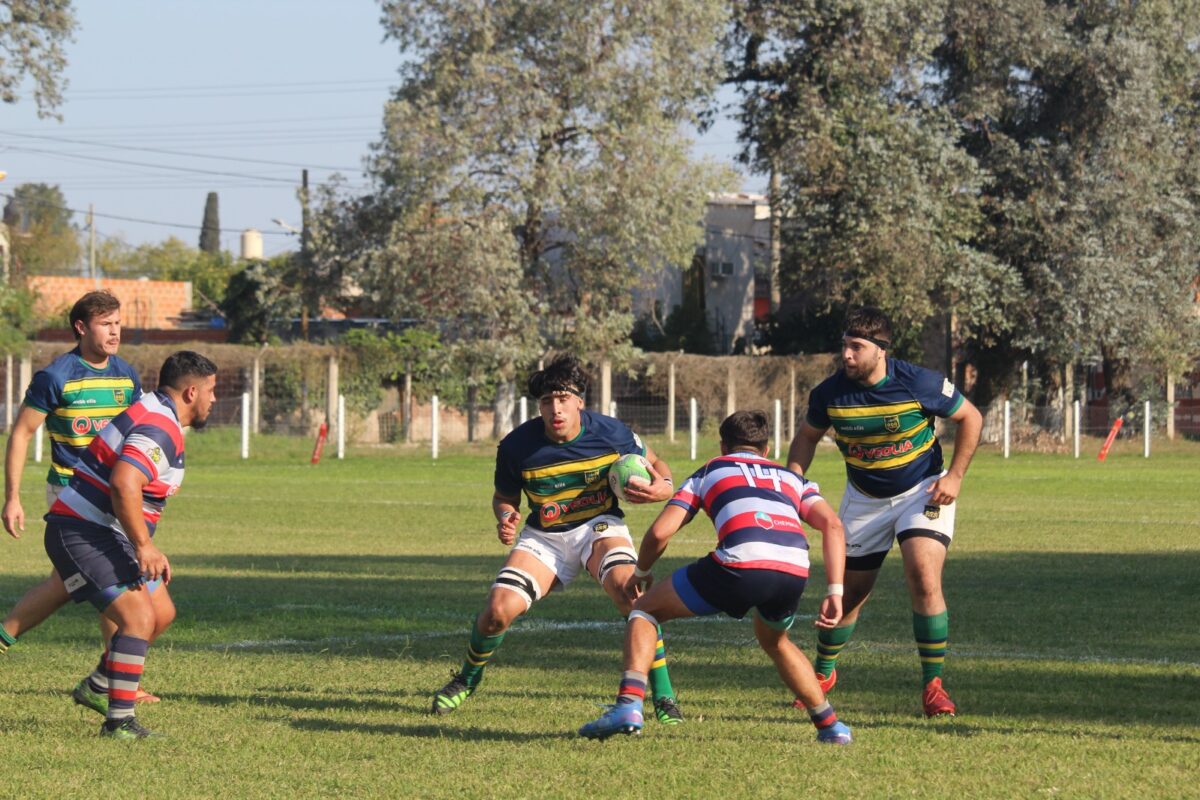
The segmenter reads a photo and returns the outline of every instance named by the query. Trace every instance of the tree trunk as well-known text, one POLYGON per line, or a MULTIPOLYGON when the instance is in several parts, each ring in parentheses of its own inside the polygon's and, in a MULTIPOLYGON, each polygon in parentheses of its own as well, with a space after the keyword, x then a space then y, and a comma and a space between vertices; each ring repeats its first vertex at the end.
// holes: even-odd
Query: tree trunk
POLYGON ((1127 358, 1117 356, 1115 347, 1108 345, 1101 345, 1102 362, 1106 396, 1108 401, 1109 419, 1114 420, 1128 411, 1135 400, 1132 377, 1132 366, 1127 358))
POLYGON ((511 380, 502 380, 497 386, 494 404, 493 429, 492 436, 498 440, 502 438, 514 428, 513 421, 515 409, 515 383, 511 380))

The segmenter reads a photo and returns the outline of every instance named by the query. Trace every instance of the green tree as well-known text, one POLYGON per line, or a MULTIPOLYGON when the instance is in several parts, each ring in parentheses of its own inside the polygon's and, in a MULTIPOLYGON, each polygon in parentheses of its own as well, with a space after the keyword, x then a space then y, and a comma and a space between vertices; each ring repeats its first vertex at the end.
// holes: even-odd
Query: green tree
POLYGON ((0 355, 14 355, 23 354, 28 346, 30 340, 38 327, 38 321, 34 313, 35 297, 29 290, 9 285, 0 284, 0 355))
POLYGON ((275 323, 295 317, 299 311, 299 295, 295 288, 293 256, 285 255, 266 261, 254 261, 231 276, 221 307, 226 319, 231 343, 264 344, 270 340, 272 327, 275 323))
POLYGON ((58 186, 39 183, 27 183, 16 187, 5 206, 4 221, 8 225, 11 242, 14 275, 48 275, 79 274, 81 250, 78 231, 71 221, 72 211, 67 207, 65 198, 58 186))
POLYGON ((17 103, 19 88, 27 77, 33 80, 33 93, 39 117, 61 117, 54 111, 61 103, 66 81, 61 77, 66 65, 65 42, 73 40, 76 22, 70 0, 3 0, 0 4, 0 99, 7 103, 17 103))
POLYGON ((1032 357, 1053 380, 1063 367, 1083 358, 1102 358, 1110 395, 1118 406, 1132 398, 1132 364, 1197 353, 1198 332, 1193 300, 1200 246, 1195 234, 1197 202, 1197 88, 1200 84, 1200 57, 1194 45, 1200 32, 1200 3, 1161 0, 1131 4, 979 1, 954 5, 947 17, 945 43, 939 50, 945 102, 961 117, 963 145, 991 175, 984 187, 986 224, 978 244, 1016 273, 1021 287, 1000 325, 981 325, 972 340, 972 359, 996 368, 1032 357))
POLYGON ((538 306, 537 327, 557 345, 597 354, 620 348, 631 330, 630 290, 640 276, 672 264, 688 264, 697 240, 706 192, 729 177, 713 166, 692 162, 679 126, 695 120, 719 73, 717 39, 726 17, 718 0, 627 2, 612 0, 584 5, 510 0, 480 6, 463 0, 400 0, 384 3, 384 30, 413 59, 402 68, 403 82, 385 113, 385 134, 370 165, 382 199, 412 224, 440 225, 447 219, 493 231, 484 249, 509 269, 538 306))
POLYGON ((202 252, 212 255, 220 254, 220 229, 218 203, 218 194, 214 191, 207 194, 199 242, 199 248, 202 252))
POLYGON ((895 321, 900 353, 916 355, 923 325, 952 306, 969 318, 996 319, 996 287, 1005 285, 1003 266, 971 244, 982 222, 979 206, 982 174, 974 160, 958 147, 958 130, 951 110, 935 102, 929 84, 935 47, 941 42, 945 3, 916 0, 800 0, 757 0, 739 6, 726 44, 728 81, 739 89, 744 161, 759 173, 778 173, 785 220, 783 231, 782 291, 818 314, 846 305, 873 304, 887 310, 895 321))

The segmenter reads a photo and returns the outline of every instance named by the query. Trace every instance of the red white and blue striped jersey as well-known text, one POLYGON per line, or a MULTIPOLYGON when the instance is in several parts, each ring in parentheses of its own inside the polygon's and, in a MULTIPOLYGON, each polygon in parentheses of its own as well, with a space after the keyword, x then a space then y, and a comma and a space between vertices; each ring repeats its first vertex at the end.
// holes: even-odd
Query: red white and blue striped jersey
POLYGON ((686 525, 702 507, 713 521, 718 536, 718 547, 709 555, 719 563, 731 568, 772 570, 807 577, 809 567, 808 542, 800 521, 813 505, 822 499, 818 486, 784 467, 750 452, 738 452, 712 459, 685 481, 668 503, 687 510, 686 525))
POLYGON ((168 497, 178 492, 184 476, 184 438, 174 403, 166 394, 155 392, 146 395, 116 417, 97 434, 78 462, 70 482, 52 506, 46 518, 57 516, 83 520, 125 534, 113 511, 111 492, 111 475, 117 461, 127 462, 142 472, 150 480, 143 488, 143 515, 152 536, 168 497))

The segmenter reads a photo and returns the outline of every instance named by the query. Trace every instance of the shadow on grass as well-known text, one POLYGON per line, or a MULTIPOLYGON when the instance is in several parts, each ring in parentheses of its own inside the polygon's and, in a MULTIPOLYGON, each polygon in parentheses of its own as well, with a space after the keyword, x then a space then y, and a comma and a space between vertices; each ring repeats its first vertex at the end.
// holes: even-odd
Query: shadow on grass
POLYGON ((535 741, 568 740, 578 738, 574 731, 520 732, 457 725, 387 723, 383 724, 349 723, 323 719, 300 719, 289 722, 296 729, 317 732, 339 732, 419 738, 440 738, 473 741, 531 742, 535 741))
MULTIPOLYGON (((992 715, 1101 721, 1113 723, 1167 721, 1200 717, 1200 693, 1195 692, 1200 651, 1193 620, 1200 618, 1200 553, 1104 554, 1041 552, 956 555, 948 565, 945 584, 952 617, 948 678, 952 692, 974 720, 992 715), (955 661, 955 647, 978 655, 955 661)), ((171 587, 180 615, 164 641, 175 652, 247 651, 259 656, 307 654, 430 664, 428 685, 396 692, 397 699, 431 692, 461 660, 470 625, 503 558, 498 556, 294 555, 180 555, 171 587)), ((515 627, 492 668, 556 671, 553 681, 605 696, 618 673, 623 626, 611 603, 590 579, 582 578, 566 591, 552 593, 515 627)), ((904 714, 918 701, 916 654, 900 655, 911 641, 911 617, 897 558, 891 557, 854 640, 867 644, 888 642, 886 654, 860 660, 852 648, 844 654, 846 684, 835 691, 834 702, 904 714)), ((666 624, 675 682, 682 691, 719 692, 726 686, 779 686, 773 667, 754 647, 749 625, 666 624)), ((80 643, 94 639, 94 613, 87 605, 56 616, 28 639, 80 643)), ((359 701, 366 708, 395 708, 392 702, 279 696, 268 699, 298 709, 323 710, 359 701)), ((19 594, 41 576, 0 576, 0 596, 19 594)), ((814 636, 807 628, 793 637, 811 654, 814 636)), ((245 702, 245 697, 196 696, 197 702, 245 702)), ((803 601, 801 614, 814 613, 817 591, 803 601)), ((658 571, 661 578, 686 561, 674 558, 658 571)))

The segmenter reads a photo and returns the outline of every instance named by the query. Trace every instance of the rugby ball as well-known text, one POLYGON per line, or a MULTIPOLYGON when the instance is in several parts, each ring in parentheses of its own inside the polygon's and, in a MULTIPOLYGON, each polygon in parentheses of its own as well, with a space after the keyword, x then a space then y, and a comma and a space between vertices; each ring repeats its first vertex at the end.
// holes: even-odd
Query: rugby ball
POLYGON ((608 481, 610 489, 619 500, 623 501, 627 500, 625 489, 631 479, 638 479, 649 485, 652 481, 649 469, 649 462, 643 456, 635 454, 627 454, 620 458, 610 466, 608 473, 608 481))

